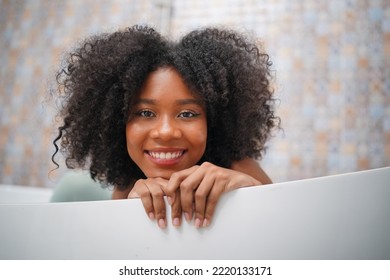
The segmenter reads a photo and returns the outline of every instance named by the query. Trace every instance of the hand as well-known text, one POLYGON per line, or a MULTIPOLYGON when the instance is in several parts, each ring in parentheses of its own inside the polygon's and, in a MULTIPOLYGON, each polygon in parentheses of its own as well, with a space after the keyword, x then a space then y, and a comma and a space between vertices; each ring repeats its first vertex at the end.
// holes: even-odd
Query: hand
MULTIPOLYGON (((141 198, 144 208, 149 218, 153 220, 157 220, 157 223, 160 228, 165 228, 167 224, 166 219, 166 207, 164 199, 165 192, 164 194, 163 188, 167 186, 168 180, 160 178, 150 178, 146 179, 141 179, 137 180, 129 194, 127 198, 141 198)), ((182 214, 180 204, 180 200, 179 200, 172 204, 172 212, 173 222, 174 226, 180 226, 181 220, 180 218, 182 214)))
POLYGON ((206 162, 199 166, 196 166, 174 173, 166 185, 162 186, 164 192, 168 197, 168 202, 175 208, 179 203, 186 219, 188 222, 194 217, 194 223, 197 228, 208 226, 211 222, 218 200, 223 193, 242 187, 256 185, 261 183, 252 177, 241 172, 216 166, 216 165, 206 162))

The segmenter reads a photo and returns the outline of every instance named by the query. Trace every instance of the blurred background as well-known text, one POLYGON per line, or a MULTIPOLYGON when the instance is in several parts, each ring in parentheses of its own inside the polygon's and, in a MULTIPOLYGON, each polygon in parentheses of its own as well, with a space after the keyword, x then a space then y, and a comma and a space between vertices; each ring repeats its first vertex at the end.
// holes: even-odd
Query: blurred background
POLYGON ((268 144, 268 150, 261 164, 275 182, 303 179, 382 167, 390 165, 390 0, 261 0, 52 0, 0 0, 0 184, 44 187, 50 189, 67 170, 62 163, 60 169, 50 172, 56 166, 50 161, 54 149, 52 142, 56 134, 55 101, 50 99, 49 89, 54 86, 55 72, 61 63, 62 54, 86 36, 99 32, 117 30, 136 24, 149 24, 165 35, 175 38, 192 29, 208 25, 221 25, 254 33, 264 45, 273 62, 275 93, 279 101, 276 113, 281 117, 283 130, 277 132, 268 144))

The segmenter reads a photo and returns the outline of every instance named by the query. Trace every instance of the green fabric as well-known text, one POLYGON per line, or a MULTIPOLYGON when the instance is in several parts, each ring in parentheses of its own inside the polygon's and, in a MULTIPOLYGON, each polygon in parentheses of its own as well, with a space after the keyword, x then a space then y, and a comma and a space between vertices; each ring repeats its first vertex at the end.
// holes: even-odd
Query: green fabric
POLYGON ((103 187, 97 182, 93 181, 88 173, 71 172, 64 175, 60 180, 55 188, 52 196, 50 202, 61 202, 84 201, 110 200, 112 195, 112 190, 103 187))

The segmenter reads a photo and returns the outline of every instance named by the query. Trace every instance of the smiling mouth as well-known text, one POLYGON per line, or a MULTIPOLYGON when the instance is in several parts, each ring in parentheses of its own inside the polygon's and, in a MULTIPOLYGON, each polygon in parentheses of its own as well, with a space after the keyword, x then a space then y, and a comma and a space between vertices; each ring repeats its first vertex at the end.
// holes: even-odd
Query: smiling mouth
POLYGON ((185 152, 185 150, 179 150, 181 151, 167 152, 162 152, 146 151, 147 154, 152 158, 156 160, 175 160, 181 157, 185 152))

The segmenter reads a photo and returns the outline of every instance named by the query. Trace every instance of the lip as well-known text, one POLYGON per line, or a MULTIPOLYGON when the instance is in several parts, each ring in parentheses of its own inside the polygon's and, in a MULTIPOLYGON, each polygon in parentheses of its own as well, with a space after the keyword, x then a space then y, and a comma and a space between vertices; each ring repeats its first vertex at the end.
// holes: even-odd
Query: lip
POLYGON ((157 165, 163 165, 161 166, 171 165, 175 165, 179 163, 183 157, 187 150, 182 148, 154 148, 156 149, 145 150, 144 152, 145 154, 149 159, 151 161, 157 165))

